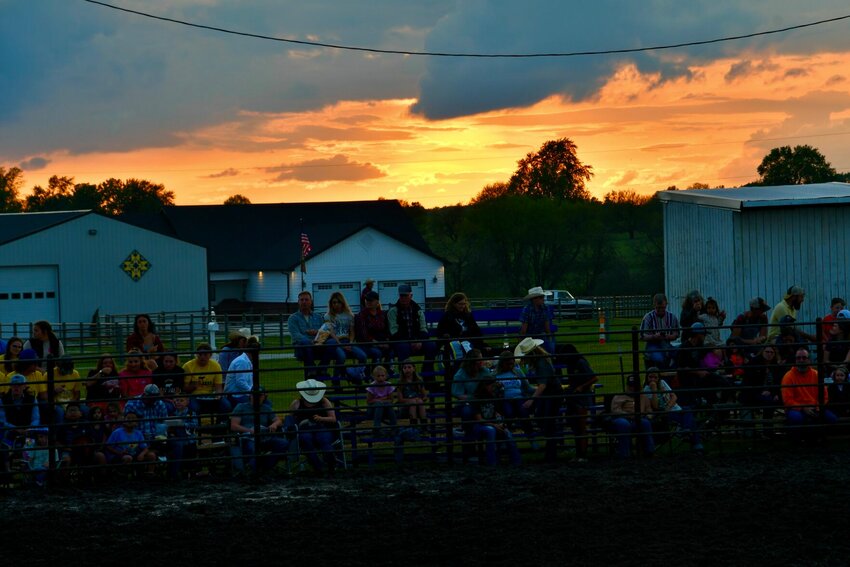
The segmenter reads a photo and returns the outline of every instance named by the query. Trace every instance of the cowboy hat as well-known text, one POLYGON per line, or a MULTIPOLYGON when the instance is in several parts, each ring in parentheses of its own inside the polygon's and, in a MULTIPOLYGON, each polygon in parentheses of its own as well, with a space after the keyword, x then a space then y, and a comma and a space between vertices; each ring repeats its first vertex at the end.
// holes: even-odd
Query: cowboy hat
POLYGON ((526 301, 532 299, 536 297, 543 297, 551 295, 551 292, 547 292, 543 290, 541 286, 536 286, 529 289, 527 294, 523 300, 526 301))
POLYGON ((526 355, 531 353, 538 347, 544 343, 544 341, 540 339, 535 339, 530 337, 526 337, 518 344, 514 351, 514 356, 518 358, 526 355))
POLYGON ((302 398, 309 403, 316 403, 322 400, 326 387, 323 382, 313 379, 307 379, 296 384, 296 388, 299 392, 302 398))

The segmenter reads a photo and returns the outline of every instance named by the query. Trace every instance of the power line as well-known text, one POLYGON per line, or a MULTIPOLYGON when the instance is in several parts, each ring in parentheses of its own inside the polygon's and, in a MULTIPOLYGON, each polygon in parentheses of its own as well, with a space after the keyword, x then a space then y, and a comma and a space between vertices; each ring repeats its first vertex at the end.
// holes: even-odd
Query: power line
POLYGON ((305 46, 327 48, 339 50, 386 54, 454 58, 558 58, 632 53, 674 49, 733 41, 781 33, 850 19, 850 14, 781 28, 733 36, 728 36, 712 39, 635 48, 545 53, 516 53, 512 54, 439 52, 383 49, 291 39, 252 33, 195 23, 151 14, 118 6, 97 0, 82 0, 88 3, 144 17, 185 26, 228 34, 258 39, 305 46))

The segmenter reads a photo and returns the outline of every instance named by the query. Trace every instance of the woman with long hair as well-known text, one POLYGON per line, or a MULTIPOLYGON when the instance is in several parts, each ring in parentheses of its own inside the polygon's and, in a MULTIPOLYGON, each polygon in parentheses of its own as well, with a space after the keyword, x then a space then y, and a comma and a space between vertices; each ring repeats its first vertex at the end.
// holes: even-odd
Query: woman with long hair
POLYGON ((20 354, 24 347, 24 341, 19 337, 11 337, 7 342, 6 352, 0 357, 3 362, 2 372, 5 374, 11 374, 14 370, 15 361, 18 360, 20 354))
POLYGON ((47 368, 44 360, 49 357, 56 358, 65 355, 64 346, 54 332, 49 322, 41 320, 33 323, 31 338, 25 342, 23 348, 34 350, 41 361, 39 366, 43 369, 47 368))
POLYGON ((336 344, 335 354, 336 366, 335 364, 334 380, 338 383, 340 378, 346 374, 345 363, 347 358, 358 361, 359 365, 364 367, 364 376, 352 379, 357 384, 365 378, 365 366, 367 359, 367 355, 360 347, 351 344, 355 333, 354 324, 354 316, 342 292, 337 291, 332 293, 329 300, 328 311, 325 316, 329 335, 324 344, 328 347, 336 344))

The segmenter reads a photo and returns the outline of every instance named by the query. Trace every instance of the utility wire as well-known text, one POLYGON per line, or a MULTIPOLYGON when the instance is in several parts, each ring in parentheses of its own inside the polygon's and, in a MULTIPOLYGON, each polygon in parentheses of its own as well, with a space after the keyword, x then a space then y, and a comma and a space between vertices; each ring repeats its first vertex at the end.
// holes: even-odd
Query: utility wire
POLYGON ((440 52, 384 49, 290 39, 245 32, 219 27, 200 24, 151 14, 118 6, 97 0, 82 0, 85 2, 120 11, 157 20, 202 29, 251 38, 292 44, 341 50, 385 54, 453 58, 559 58, 633 53, 673 49, 733 41, 768 35, 784 33, 791 31, 850 19, 850 14, 776 29, 698 41, 633 48, 547 53, 517 53, 513 54, 493 53, 474 53, 440 52))

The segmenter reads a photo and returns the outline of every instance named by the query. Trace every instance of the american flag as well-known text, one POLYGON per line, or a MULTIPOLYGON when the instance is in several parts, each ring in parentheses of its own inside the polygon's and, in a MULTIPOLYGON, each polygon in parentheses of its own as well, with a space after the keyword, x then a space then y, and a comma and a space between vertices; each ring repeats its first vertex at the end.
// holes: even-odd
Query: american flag
POLYGON ((301 257, 304 258, 309 255, 312 249, 310 243, 308 236, 302 232, 300 237, 301 245, 301 257))

